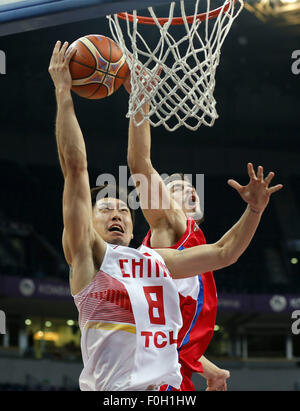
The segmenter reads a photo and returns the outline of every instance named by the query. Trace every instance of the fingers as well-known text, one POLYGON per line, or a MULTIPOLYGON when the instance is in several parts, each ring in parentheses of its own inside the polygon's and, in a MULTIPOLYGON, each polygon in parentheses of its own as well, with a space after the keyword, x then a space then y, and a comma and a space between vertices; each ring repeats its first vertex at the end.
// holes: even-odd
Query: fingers
POLYGON ((227 370, 223 370, 225 381, 226 384, 226 379, 230 378, 230 372, 227 370))
POLYGON ((69 44, 67 41, 65 41, 59 53, 59 55, 60 63, 64 62, 65 54, 66 54, 66 50, 69 44))
POLYGON ((227 386, 226 382, 220 385, 216 385, 218 386, 211 385, 206 388, 206 391, 227 391, 227 386))
POLYGON ((264 177, 263 168, 262 166, 258 166, 257 173, 257 179, 262 182, 264 181, 264 177))
POLYGON ((266 184, 269 185, 275 174, 273 173, 275 172, 269 172, 269 173, 265 180, 266 184))
POLYGON ((251 180, 252 179, 256 179, 256 176, 254 170, 253 165, 252 163, 248 163, 247 166, 248 170, 248 174, 251 180))
POLYGON ((72 56, 76 51, 76 49, 75 48, 70 51, 68 50, 66 53, 67 47, 68 49, 69 44, 66 40, 61 47, 61 43, 62 44, 60 40, 59 39, 56 43, 52 53, 51 62, 53 64, 61 64, 65 62, 68 64, 72 56))
POLYGON ((236 181, 232 179, 229 179, 227 182, 229 185, 238 191, 240 191, 243 187, 236 181))
MULTIPOLYGON (((265 179, 264 178, 264 170, 262 166, 258 166, 257 173, 257 177, 256 177, 252 163, 248 163, 248 172, 250 179, 254 179, 259 181, 263 183, 263 182, 266 183, 267 188, 274 177, 275 175, 275 173, 273 172, 269 172, 269 173, 265 179)), ((275 190, 272 189, 270 193, 272 193, 279 190, 284 186, 280 185, 277 185, 275 190)))
POLYGON ((257 171, 257 176, 256 176, 253 165, 252 163, 248 163, 247 166, 248 170, 248 174, 250 178, 251 179, 256 180, 263 181, 264 177, 263 171, 263 167, 262 166, 258 166, 257 171))
POLYGON ((57 41, 54 47, 51 58, 50 63, 50 65, 53 65, 54 64, 58 54, 61 44, 61 42, 59 41, 57 41))
POLYGON ((273 194, 273 193, 278 191, 283 188, 283 185, 282 184, 278 184, 278 185, 272 187, 268 189, 268 191, 270 195, 273 194))
POLYGON ((60 49, 61 45, 61 41, 59 40, 58 40, 55 45, 53 52, 53 55, 57 55, 60 49))
POLYGON ((70 49, 69 47, 65 55, 65 62, 68 66, 70 62, 70 61, 74 55, 77 51, 75 47, 71 47, 70 49))

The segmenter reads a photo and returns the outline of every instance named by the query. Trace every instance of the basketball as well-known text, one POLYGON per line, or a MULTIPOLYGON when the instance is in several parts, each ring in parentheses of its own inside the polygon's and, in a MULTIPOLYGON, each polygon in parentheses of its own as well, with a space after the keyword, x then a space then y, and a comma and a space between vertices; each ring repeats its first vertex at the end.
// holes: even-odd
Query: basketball
POLYGON ((111 95, 122 85, 129 73, 129 69, 122 52, 119 46, 111 39, 102 35, 87 35, 78 39, 69 46, 77 49, 70 62, 70 71, 72 78, 72 90, 80 96, 89 99, 101 99, 111 95))

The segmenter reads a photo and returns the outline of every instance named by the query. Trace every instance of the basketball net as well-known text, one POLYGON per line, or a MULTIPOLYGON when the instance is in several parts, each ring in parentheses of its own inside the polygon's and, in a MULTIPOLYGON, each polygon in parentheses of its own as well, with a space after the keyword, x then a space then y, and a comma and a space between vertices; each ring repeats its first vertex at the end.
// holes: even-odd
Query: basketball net
POLYGON ((210 0, 195 0, 195 10, 192 16, 186 16, 184 0, 180 0, 181 18, 174 18, 174 12, 175 2, 170 3, 169 16, 163 19, 157 17, 152 7, 147 8, 152 17, 146 18, 137 15, 135 10, 133 14, 121 13, 108 17, 111 32, 114 39, 120 46, 131 71, 131 91, 127 116, 133 118, 135 125, 140 126, 146 119, 153 126, 163 125, 168 131, 174 131, 183 125, 191 130, 196 130, 203 124, 211 127, 218 117, 214 95, 216 69, 220 60, 221 47, 230 29, 233 22, 243 8, 243 0, 228 0, 218 9, 210 11, 210 0), (154 30, 160 30, 157 44, 150 46, 140 31, 143 24, 151 24, 154 30), (183 25, 185 34, 176 40, 176 29, 173 35, 170 28, 177 24, 183 25), (199 7, 200 1, 207 1, 206 12, 199 15, 199 7), (121 18, 125 27, 121 28, 121 18), (201 36, 199 32, 201 27, 201 36))

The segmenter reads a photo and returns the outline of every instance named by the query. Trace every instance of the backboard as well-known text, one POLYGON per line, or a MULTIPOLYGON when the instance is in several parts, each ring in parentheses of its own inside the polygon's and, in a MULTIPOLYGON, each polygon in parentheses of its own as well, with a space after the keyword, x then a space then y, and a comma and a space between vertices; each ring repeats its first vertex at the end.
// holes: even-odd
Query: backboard
POLYGON ((169 3, 169 0, 2 0, 0 3, 0 36, 5 36, 11 34, 38 29, 100 17, 110 14, 121 12, 169 3))

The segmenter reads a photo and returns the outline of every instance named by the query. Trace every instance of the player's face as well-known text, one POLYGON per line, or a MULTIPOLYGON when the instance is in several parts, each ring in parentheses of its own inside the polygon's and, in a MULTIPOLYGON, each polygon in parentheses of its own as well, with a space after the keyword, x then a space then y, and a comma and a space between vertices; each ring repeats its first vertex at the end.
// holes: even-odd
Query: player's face
POLYGON ((174 180, 167 185, 168 190, 169 189, 171 196, 177 203, 181 207, 185 214, 197 220, 201 219, 203 215, 200 204, 200 200, 198 195, 194 187, 188 181, 182 180, 174 180))
POLYGON ((133 236, 133 225, 130 211, 124 202, 115 198, 103 198, 105 199, 98 200, 93 209, 93 221, 94 227, 103 240, 109 243, 128 246, 133 236))

